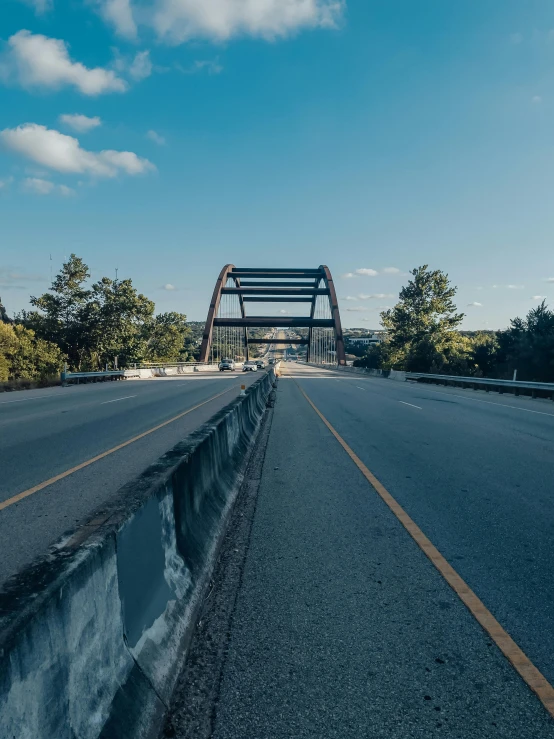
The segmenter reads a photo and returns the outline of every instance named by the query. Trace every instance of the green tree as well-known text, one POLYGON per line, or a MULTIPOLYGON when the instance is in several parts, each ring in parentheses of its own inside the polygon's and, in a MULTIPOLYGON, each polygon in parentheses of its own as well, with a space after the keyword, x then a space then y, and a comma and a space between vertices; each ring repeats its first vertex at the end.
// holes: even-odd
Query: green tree
POLYGON ((475 374, 484 377, 494 377, 498 370, 499 356, 499 342, 496 334, 488 332, 478 332, 470 339, 471 347, 471 357, 470 361, 473 366, 475 374))
POLYGON ((146 324, 144 333, 147 347, 147 356, 150 361, 186 361, 188 357, 188 352, 185 346, 185 340, 191 333, 187 325, 185 315, 174 312, 170 312, 156 315, 150 322, 146 324))
POLYGON ((460 335, 457 329, 464 317, 464 313, 457 313, 453 299, 456 293, 456 287, 452 286, 447 275, 439 270, 429 270, 428 264, 411 270, 413 277, 400 292, 399 301, 393 308, 381 313, 381 321, 387 332, 386 346, 382 350, 386 357, 386 368, 392 368, 423 372, 435 371, 440 372, 454 366, 461 366, 467 359, 469 346, 460 335))
POLYGON ((549 382, 554 382, 554 312, 548 308, 547 303, 543 300, 540 305, 530 311, 524 319, 516 318, 511 321, 510 329, 497 333, 499 346, 498 357, 498 365, 505 376, 511 376, 514 369, 518 369, 518 379, 530 381, 549 382))
POLYGON ((145 327, 151 324, 155 308, 154 303, 136 290, 129 279, 117 281, 105 277, 92 286, 90 300, 82 312, 83 324, 87 326, 90 339, 89 364, 94 369, 100 369, 107 364, 112 366, 117 356, 118 366, 125 367, 132 363, 144 360, 148 355, 145 327))
POLYGON ((14 331, 12 326, 4 322, 0 322, 0 381, 4 382, 10 379, 11 361, 11 357, 15 348, 17 343, 14 331))
POLYGON ((12 320, 8 317, 7 312, 0 298, 0 323, 12 323, 12 320))
POLYGON ((39 297, 31 296, 30 303, 38 310, 22 313, 19 317, 25 326, 35 331, 36 335, 43 340, 56 344, 67 357, 71 369, 81 369, 90 353, 90 339, 89 326, 82 319, 92 293, 84 284, 90 276, 89 269, 82 259, 72 254, 52 283, 50 291, 39 297))
MULTIPOLYGON (((66 356, 71 370, 102 370, 106 364, 113 366, 116 360, 120 368, 146 360, 161 361, 180 360, 185 361, 189 353, 185 346, 185 340, 189 333, 185 315, 173 312, 154 316, 155 304, 136 290, 131 279, 115 280, 104 277, 90 286, 86 283, 90 277, 89 269, 82 259, 72 254, 57 276, 48 292, 39 297, 31 297, 31 303, 36 310, 20 314, 19 321, 33 333, 33 346, 48 366, 49 346, 57 345, 61 354, 66 356)), ((20 370, 22 373, 28 353, 21 344, 20 370)), ((57 362, 55 355, 51 361, 57 362)))
POLYGON ((65 359, 58 346, 37 337, 33 331, 19 324, 12 325, 0 322, 0 380, 4 381, 8 380, 27 379, 42 381, 59 374, 65 359))

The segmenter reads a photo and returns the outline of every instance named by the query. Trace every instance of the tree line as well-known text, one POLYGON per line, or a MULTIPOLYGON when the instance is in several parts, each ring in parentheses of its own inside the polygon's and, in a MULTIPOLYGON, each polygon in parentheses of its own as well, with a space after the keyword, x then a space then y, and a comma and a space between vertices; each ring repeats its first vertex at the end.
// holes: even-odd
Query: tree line
POLYGON ((554 312, 550 310, 544 300, 523 318, 513 318, 507 330, 475 332, 472 336, 458 330, 465 315, 457 310, 454 300, 457 290, 450 282, 448 275, 439 270, 430 270, 427 264, 411 270, 412 277, 400 292, 398 303, 392 308, 381 313, 381 321, 388 334, 381 344, 371 346, 363 357, 354 362, 355 366, 378 369, 392 369, 420 372, 511 379, 515 369, 519 380, 546 382, 554 382, 554 312))
POLYGON ((31 310, 23 311, 12 321, 0 303, 0 381, 27 379, 42 382, 58 374, 66 363, 70 371, 98 371, 115 364, 121 368, 148 361, 154 362, 185 361, 193 358, 194 347, 185 314, 170 312, 155 315, 155 303, 135 290, 131 279, 115 280, 105 277, 89 286, 90 270, 82 259, 73 254, 63 266, 47 292, 38 297, 30 297, 31 310))

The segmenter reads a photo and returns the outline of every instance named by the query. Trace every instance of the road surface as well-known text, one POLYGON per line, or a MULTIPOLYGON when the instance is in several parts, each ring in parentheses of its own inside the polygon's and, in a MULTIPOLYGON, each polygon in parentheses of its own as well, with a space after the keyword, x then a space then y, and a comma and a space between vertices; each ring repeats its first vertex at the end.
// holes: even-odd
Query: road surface
POLYGON ((241 382, 248 384, 256 379, 257 373, 214 373, 193 375, 189 377, 126 381, 0 394, 0 583, 46 551, 49 545, 66 531, 85 521, 93 511, 111 498, 117 490, 203 423, 238 394, 241 382), (118 450, 18 501, 13 498, 26 492, 172 419, 186 412, 190 412, 118 450))
MULTIPOLYGON (((553 556, 554 404, 522 398, 408 384, 377 378, 320 371, 285 362, 285 375, 280 381, 251 532, 244 543, 246 553, 229 624, 221 626, 222 656, 213 704, 207 707, 210 731, 193 735, 225 739, 261 738, 428 737, 539 739, 554 737, 554 722, 545 708, 387 506, 303 394, 303 390, 351 450, 395 498, 542 673, 554 682, 554 590, 551 577, 553 556)), ((172 721, 180 739, 192 737, 182 716, 184 702, 176 707, 172 721)), ((194 694, 210 694, 195 671, 194 694)), ((203 664, 202 654, 195 653, 195 665, 203 664)))

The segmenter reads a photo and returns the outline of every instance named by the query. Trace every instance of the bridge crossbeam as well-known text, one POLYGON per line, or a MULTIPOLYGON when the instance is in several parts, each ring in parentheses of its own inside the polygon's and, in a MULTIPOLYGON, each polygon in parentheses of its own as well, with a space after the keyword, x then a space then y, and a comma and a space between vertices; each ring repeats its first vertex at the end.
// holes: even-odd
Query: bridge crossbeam
POLYGON ((256 327, 267 328, 287 328, 291 327, 334 328, 334 323, 333 319, 312 319, 308 317, 272 316, 248 316, 244 318, 220 318, 214 319, 214 327, 243 327, 252 328, 256 327))

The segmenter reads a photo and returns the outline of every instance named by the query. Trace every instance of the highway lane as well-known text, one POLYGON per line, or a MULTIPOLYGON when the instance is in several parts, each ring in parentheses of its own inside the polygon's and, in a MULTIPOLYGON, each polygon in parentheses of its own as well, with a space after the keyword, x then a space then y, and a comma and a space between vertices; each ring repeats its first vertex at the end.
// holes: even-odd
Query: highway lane
POLYGON ((215 372, 183 377, 95 384, 0 395, 0 506, 8 504, 0 513, 0 583, 41 554, 65 531, 84 522, 93 511, 111 498, 118 489, 237 396, 241 382, 248 384, 256 379, 256 373, 223 373, 215 372), (199 405, 198 408, 121 449, 12 504, 13 497, 73 468, 199 405))
POLYGON ((554 406, 551 402, 390 381, 376 378, 320 372, 289 364, 289 376, 294 377, 323 414, 444 555, 546 677, 554 683, 554 589, 551 578, 554 561, 554 406))
MULTIPOLYGON (((526 435, 535 426, 514 416, 514 430, 499 422, 506 409, 478 410, 467 401, 438 402, 429 390, 378 380, 340 377, 285 363, 285 375, 280 380, 257 499, 236 513, 253 516, 252 524, 238 540, 230 530, 214 580, 214 589, 206 603, 202 624, 212 624, 193 644, 194 658, 174 705, 171 736, 183 739, 241 739, 251 737, 330 739, 357 738, 417 739, 444 736, 460 738, 553 739, 554 720, 369 482, 365 474, 301 393, 302 388, 354 450, 404 506, 425 532, 490 604, 496 595, 512 609, 519 605, 503 573, 504 537, 514 532, 506 547, 514 546, 527 522, 513 511, 523 512, 534 489, 506 491, 480 522, 479 498, 497 498, 498 490, 490 480, 503 473, 502 464, 494 460, 515 433, 519 433, 520 459, 526 457, 526 435), (499 441, 492 440, 496 424, 501 427, 499 441), (202 674, 202 665, 214 665, 209 674, 202 674), (218 615, 228 609, 228 621, 218 615)), ((538 436, 548 433, 554 418, 537 416, 542 429, 529 437, 528 453, 533 461, 540 456, 538 436)), ((548 647, 550 635, 545 623, 527 623, 528 631, 548 647)), ((512 582, 525 578, 530 570, 520 569, 517 550, 510 568, 512 582)), ((519 597, 532 597, 535 608, 542 604, 524 581, 519 597)), ((551 590, 545 561, 541 587, 551 590)), ((530 480, 538 488, 541 477, 530 480)), ((541 498, 533 502, 542 510, 541 498)))

